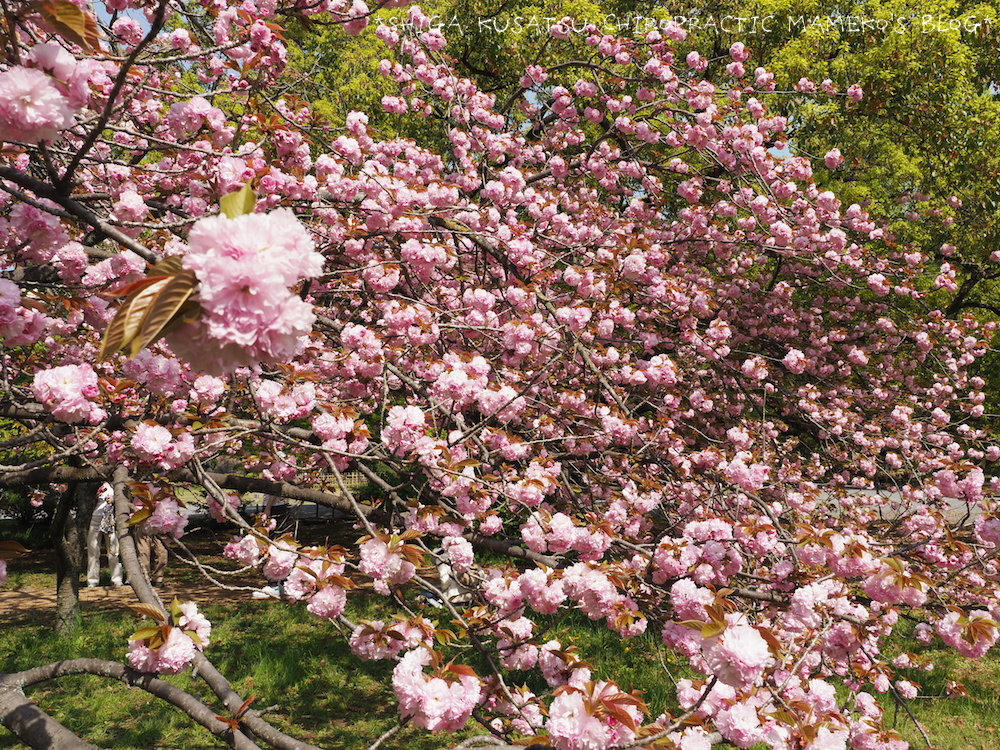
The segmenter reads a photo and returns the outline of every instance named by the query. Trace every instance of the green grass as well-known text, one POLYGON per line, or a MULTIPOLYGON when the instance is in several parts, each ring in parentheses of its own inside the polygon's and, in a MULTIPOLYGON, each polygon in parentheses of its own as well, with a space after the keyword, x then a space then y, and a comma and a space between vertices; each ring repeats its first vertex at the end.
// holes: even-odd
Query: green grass
MULTIPOLYGON (((232 678, 235 689, 245 696, 255 695, 254 707, 272 707, 268 719, 282 730, 318 745, 334 747, 365 747, 396 723, 395 703, 389 684, 392 664, 360 664, 332 625, 310 615, 302 608, 266 601, 204 607, 214 626, 208 654, 222 673, 232 678)), ((29 696, 51 715, 98 746, 122 748, 216 748, 226 746, 182 714, 140 690, 97 677, 71 676, 30 689, 29 696)), ((0 663, 5 671, 15 671, 58 660, 86 656, 122 661, 125 657, 127 636, 136 629, 140 618, 118 613, 87 612, 81 628, 66 637, 56 637, 48 626, 40 625, 0 629, 0 663)), ((226 713, 199 679, 186 673, 164 678, 201 699, 220 713, 226 713)), ((438 740, 418 730, 403 730, 398 736, 400 746, 417 749, 439 747, 438 740)), ((0 727, 0 748, 21 748, 13 736, 0 727)))
MULTIPOLYGON (((932 670, 910 669, 897 670, 897 676, 920 686, 919 697, 910 702, 911 709, 922 724, 935 747, 966 750, 997 750, 1000 746, 1000 657, 994 648, 981 660, 968 659, 937 643, 923 645, 911 640, 898 639, 894 653, 905 650, 916 655, 919 660, 934 665, 932 670), (965 697, 949 694, 948 682, 958 682, 969 695, 965 697)), ((923 738, 902 709, 896 709, 893 699, 888 695, 882 697, 888 724, 896 717, 897 731, 914 747, 924 747, 923 738)))
MULTIPOLYGON (((256 696, 253 705, 259 709, 270 708, 266 719, 291 735, 324 747, 364 748, 397 723, 396 703, 391 688, 392 663, 364 663, 355 658, 335 626, 308 613, 303 605, 289 605, 269 600, 218 604, 197 603, 213 623, 211 643, 206 653, 242 696, 256 696)), ((28 689, 28 695, 55 718, 97 746, 142 750, 153 748, 222 748, 226 745, 172 707, 142 691, 103 678, 82 675, 63 678, 28 689)), ((66 636, 56 636, 49 622, 23 624, 24 617, 16 617, 16 624, 0 610, 0 671, 12 672, 63 659, 86 657, 125 661, 128 636, 138 628, 142 618, 127 612, 97 611, 84 602, 81 628, 66 636)), ((40 587, 54 590, 51 554, 34 553, 31 557, 12 561, 7 588, 40 587)), ((227 713, 200 679, 188 673, 164 678, 202 700, 220 714, 227 713)), ((420 750, 441 747, 440 739, 418 729, 404 727, 389 746, 420 750)), ((347 616, 371 618, 386 614, 380 597, 353 596, 347 616)), ((167 576, 170 585, 181 587, 199 580, 195 571, 172 560, 167 576)), ((221 549, 216 540, 206 538, 187 540, 197 552, 221 549)), ((0 748, 23 748, 10 733, 0 726, 0 748)))
MULTIPOLYGON (((207 654, 242 696, 255 695, 254 707, 269 708, 268 720, 290 734, 326 748, 364 748, 396 723, 396 706, 390 684, 392 663, 362 662, 355 658, 334 625, 308 614, 304 607, 263 600, 202 606, 213 623, 212 643, 207 654)), ((72 676, 29 689, 29 696, 57 719, 96 745, 125 749, 172 748, 221 748, 225 745, 176 710, 140 690, 96 677, 72 676)), ((994 654, 981 661, 968 660, 947 649, 921 645, 900 635, 886 651, 887 658, 905 649, 936 665, 933 671, 899 670, 897 676, 920 684, 920 697, 910 704, 937 747, 949 750, 996 750, 1000 745, 1000 661, 994 654), (969 697, 946 697, 948 681, 961 682, 969 697)), ((626 642, 576 611, 555 616, 538 617, 538 643, 558 639, 564 647, 577 646, 581 658, 595 664, 594 679, 615 679, 624 689, 640 689, 653 717, 663 712, 677 713, 672 681, 694 675, 684 662, 658 644, 658 633, 650 632, 626 642)), ((67 636, 55 636, 48 622, 12 626, 0 611, 0 671, 11 672, 58 660, 85 656, 124 661, 128 636, 141 620, 131 613, 95 611, 84 604, 82 627, 67 636)), ((46 556, 12 561, 9 587, 55 586, 46 556)), ((394 737, 387 747, 420 750, 456 744, 408 727, 394 737)), ((381 597, 353 594, 346 614, 355 621, 387 616, 386 603, 381 597)), ((226 713, 200 680, 187 673, 165 679, 203 700, 219 713, 226 713)), ((904 712, 898 711, 897 731, 915 747, 923 747, 921 736, 904 712)), ((174 586, 196 582, 197 572, 173 562, 167 575, 174 586)), ((513 673, 510 682, 540 692, 546 689, 538 673, 513 673)), ((0 727, 0 749, 21 747, 10 733, 0 727)), ((215 548, 216 541, 206 537, 190 541, 201 552, 215 548)), ((428 608, 423 614, 449 628, 445 612, 428 608)), ((880 695, 890 726, 893 718, 892 698, 880 695)), ((480 666, 474 653, 461 652, 458 661, 480 666)))

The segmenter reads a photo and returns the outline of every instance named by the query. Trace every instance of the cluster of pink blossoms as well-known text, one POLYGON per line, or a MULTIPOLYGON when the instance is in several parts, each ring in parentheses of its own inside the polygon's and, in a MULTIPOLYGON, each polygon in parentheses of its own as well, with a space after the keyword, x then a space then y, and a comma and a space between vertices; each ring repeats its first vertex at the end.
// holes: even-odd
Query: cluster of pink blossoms
POLYGON ((311 305, 289 289, 300 281, 317 276, 322 272, 323 258, 316 250, 308 232, 289 209, 280 209, 264 214, 250 214, 231 219, 220 215, 201 219, 191 228, 183 266, 194 272, 199 282, 198 298, 203 313, 197 322, 181 327, 167 339, 175 354, 191 363, 195 369, 214 374, 230 372, 242 366, 288 361, 301 349, 315 319, 311 305))
POLYGON ((242 503, 240 495, 236 493, 227 493, 225 497, 225 507, 211 495, 208 498, 207 505, 210 516, 216 521, 220 523, 224 523, 230 521, 233 514, 237 514, 242 503), (225 512, 228 507, 229 513, 225 512))
POLYGON ((182 536, 189 520, 186 514, 181 508, 177 500, 171 497, 164 497, 157 501, 152 513, 142 523, 142 530, 151 535, 166 535, 178 539, 182 536))
POLYGON ((106 417, 106 412, 93 401, 100 393, 97 375, 91 366, 87 363, 78 365, 71 364, 38 371, 34 376, 32 388, 35 399, 58 419, 70 423, 85 422, 93 424, 98 423, 106 417))
POLYGON ((131 441, 131 446, 140 458, 158 465, 166 471, 181 466, 189 460, 194 454, 194 440, 191 434, 186 432, 175 437, 167 428, 155 423, 143 422, 138 425, 131 441))
POLYGON ((975 610, 967 616, 951 610, 937 624, 937 631, 944 642, 953 647, 962 655, 972 658, 980 658, 996 643, 1000 634, 1000 627, 996 621, 992 619, 991 613, 985 610, 975 610))
POLYGON ((403 651, 410 651, 422 646, 430 647, 433 642, 434 625, 424 618, 418 616, 410 620, 405 620, 388 624, 380 620, 364 623, 356 627, 350 638, 350 645, 353 653, 364 660, 380 660, 394 657, 403 651))
POLYGON ((452 679, 426 675, 424 668, 432 662, 433 654, 426 648, 420 647, 410 651, 402 657, 393 672, 392 685, 398 701, 401 716, 412 718, 414 725, 433 731, 457 731, 463 728, 480 699, 481 687, 479 679, 470 673, 454 672, 449 674, 452 679))
POLYGON ((382 432, 382 442, 397 455, 401 455, 414 448, 425 433, 425 415, 419 407, 413 406, 392 406, 389 411, 386 420, 386 425, 382 432))
MULTIPOLYGON (((553 88, 554 122, 532 147, 507 130, 491 98, 433 61, 445 42, 438 31, 402 43, 414 65, 382 65, 406 90, 383 101, 389 111, 422 110, 421 84, 448 102, 454 154, 431 154, 410 142, 374 143, 359 112, 311 171, 310 143, 291 129, 272 132, 267 152, 203 159, 208 137, 215 148, 231 142, 237 127, 205 99, 135 98, 131 113, 159 139, 190 139, 195 148, 134 171, 105 164, 114 219, 139 220, 159 201, 202 216, 213 190, 221 194, 261 174, 262 208, 288 199, 315 206, 316 230, 357 268, 356 297, 316 284, 344 347, 298 358, 286 381, 188 376, 175 360, 143 353, 122 370, 139 385, 108 393, 109 399, 163 396, 176 416, 193 404, 214 408, 228 388, 277 422, 309 417, 323 448, 425 469, 429 489, 465 522, 435 521, 449 565, 461 572, 475 561, 464 528, 521 539, 534 552, 569 556, 568 567, 492 570, 482 591, 503 668, 538 669, 554 689, 546 730, 559 750, 600 750, 634 741, 630 724, 604 710, 620 694, 552 641, 538 648, 528 609, 548 614, 573 605, 625 636, 635 636, 660 609, 647 583, 668 585, 675 618, 704 621, 717 587, 743 572, 792 601, 789 609, 760 607, 755 614, 794 651, 829 617, 869 621, 842 581, 798 579, 778 540, 781 522, 745 509, 761 498, 784 520, 784 502, 803 515, 805 542, 791 558, 845 578, 865 578, 876 630, 895 613, 878 603, 922 604, 924 585, 909 585, 875 557, 858 530, 808 539, 819 478, 851 483, 876 477, 883 448, 937 470, 937 454, 923 453, 922 442, 944 446, 953 401, 941 393, 927 406, 915 402, 901 419, 880 419, 881 408, 914 394, 891 385, 913 377, 877 349, 882 341, 864 322, 880 312, 853 294, 885 296, 895 289, 892 271, 849 240, 847 230, 878 236, 855 205, 842 218, 834 195, 817 190, 806 158, 772 159, 768 149, 787 124, 756 99, 729 98, 707 80, 691 84, 656 31, 649 36, 644 88, 612 97, 590 79, 553 88), (589 149, 577 109, 590 123, 611 119, 621 138, 707 152, 737 179, 662 181, 606 138, 589 149), (803 466, 782 422, 802 410, 830 446, 852 435, 861 456, 803 466), (767 294, 749 285, 762 248, 778 247, 791 268, 767 294), (362 413, 386 399, 383 386, 394 393, 380 444, 369 446, 362 413), (336 196, 365 196, 344 213, 313 204, 318 183, 336 196), (752 393, 778 393, 773 422, 760 426, 752 393), (885 372, 869 396, 846 388, 855 372, 885 372), (661 95, 670 103, 670 128, 641 121, 661 95), (832 288, 822 268, 857 288, 837 297, 788 280, 832 288), (445 214, 471 227, 443 242, 435 222, 445 214), (492 288, 471 290, 453 274, 476 266, 492 288), (657 195, 675 190, 689 205, 665 215, 657 195), (628 476, 648 470, 652 489, 639 495, 628 476), (657 549, 653 560, 631 555, 632 542, 657 549), (765 337, 767 356, 738 354, 765 337), (661 513, 681 520, 668 531, 652 522, 661 513), (819 314, 792 305, 801 290, 819 314), (824 316, 846 331, 827 338, 824 316), (870 424, 885 426, 885 437, 865 436, 870 424), (831 382, 830 394, 821 394, 811 380, 831 382), (482 419, 474 441, 463 434, 482 419), (778 444, 777 456, 756 449, 778 444)), ((198 277, 202 319, 172 336, 172 347, 206 372, 295 357, 314 320, 311 306, 290 290, 323 270, 311 239, 289 210, 233 218, 203 218, 192 228, 183 264, 198 277)), ((662 639, 719 680, 699 713, 735 745, 843 749, 848 731, 828 683, 783 676, 760 631, 733 616, 722 634, 710 639, 668 621, 662 639), (811 742, 766 717, 777 679, 804 724, 830 714, 811 742)), ((415 622, 361 625, 350 642, 362 658, 402 658, 393 680, 403 714, 429 730, 460 729, 484 689, 473 675, 441 667, 430 648, 433 625, 415 622)), ((343 564, 309 557, 294 541, 248 536, 227 546, 226 555, 255 566, 319 617, 334 619, 344 610, 343 564)), ((19 258, 82 272, 87 257, 54 215, 23 203, 9 210, 8 248, 29 242, 19 258)), ((236 61, 280 46, 249 3, 238 9, 207 3, 217 45, 237 44, 245 24, 251 41, 226 51, 236 61)), ((206 642, 190 618, 165 631, 161 645, 137 638, 129 660, 152 670, 175 671, 206 642)), ((414 562, 387 536, 361 545, 359 567, 383 594, 415 574, 414 562)), ((142 422, 130 442, 141 469, 177 467, 194 448, 161 424, 142 422)), ((862 635, 839 621, 801 662, 801 675, 868 665, 856 653, 862 635)), ((995 642, 998 630, 981 611, 946 617, 937 627, 945 641, 978 654, 995 642)), ((260 449, 266 478, 303 476, 322 463, 318 455, 284 456, 258 442, 224 447, 260 449)), ((938 496, 982 500, 983 471, 943 469, 935 474, 938 496)), ((86 272, 87 285, 126 283, 145 269, 139 256, 122 253, 86 272)), ((611 65, 641 64, 640 49, 591 29, 586 42, 611 65)), ((158 502, 146 527, 179 535, 186 521, 174 500, 158 502)), ((681 750, 708 750, 708 732, 699 726, 672 737, 681 750)), ((0 285, 0 326, 21 326, 11 288, 0 285)), ((917 333, 914 347, 928 353, 959 327, 917 333)), ((975 523, 979 540, 1000 545, 997 519, 982 517, 975 523)), ((139 22, 119 17, 113 29, 134 44, 143 36, 139 22)), ((748 51, 736 42, 726 72, 742 79, 748 51)), ((954 350, 953 372, 973 361, 974 339, 954 350)), ((852 727, 852 748, 875 750, 872 733, 852 727)), ((179 28, 168 34, 171 49, 190 50, 191 33, 179 28)), ((205 81, 222 78, 220 54, 196 72, 205 81)), ((536 732, 543 723, 538 703, 517 730, 536 732)), ((944 263, 937 287, 954 289, 958 268, 944 263)), ((681 682, 681 704, 693 707, 701 691, 681 682)), ((532 65, 524 86, 544 83, 549 73, 532 65)), ((774 90, 773 76, 758 68, 756 89, 774 90)), ((290 124, 305 119, 279 102, 275 107, 290 124)), ((933 538, 916 555, 945 557, 933 538)), ((680 175, 699 168, 677 158, 669 169, 680 175)), ((315 7, 345 12, 350 0, 332 0, 315 7)), ((568 17, 552 28, 563 39, 576 24, 568 17)), ((703 71, 710 61, 691 51, 688 66, 703 71)), ((431 21, 414 7, 409 21, 425 29, 431 21)), ((365 3, 354 0, 349 16, 364 21, 365 3)), ((685 35, 674 23, 662 32, 676 42, 685 35)), ((104 310, 97 300, 89 314, 96 329, 104 310)), ((123 149, 134 145, 122 128, 114 137, 123 149)), ((109 8, 135 6, 139 0, 109 0, 109 8)), ((825 163, 835 169, 843 157, 833 149, 825 163)), ((885 463, 899 469, 903 459, 890 452, 885 463)), ((82 189, 108 189, 103 177, 82 189)), ((799 91, 818 90, 803 78, 799 91)))
POLYGON ((211 624, 198 610, 193 601, 179 605, 179 613, 172 617, 173 624, 169 629, 166 639, 159 638, 162 642, 155 640, 159 635, 129 640, 128 660, 133 669, 146 673, 177 674, 186 669, 193 661, 197 653, 208 646, 211 630, 211 624))
POLYGON ((456 572, 463 573, 467 571, 471 568, 474 561, 474 554, 472 546, 470 542, 462 537, 458 536, 449 536, 442 540, 442 549, 446 556, 449 563, 456 572))
MULTIPOLYGON (((594 709, 606 700, 614 700, 623 694, 613 683, 601 681, 594 683, 589 682, 581 687, 571 687, 560 692, 550 705, 548 719, 545 726, 551 743, 557 750, 600 750, 615 745, 626 746, 635 739, 635 731, 614 716, 594 709)), ((643 714, 636 705, 622 704, 619 709, 631 717, 634 727, 642 723, 643 714)))
POLYGON ((43 141, 55 141, 59 136, 59 132, 73 125, 75 113, 84 107, 90 96, 88 83, 91 67, 86 63, 81 64, 70 54, 55 44, 39 44, 32 49, 27 60, 30 67, 16 65, 0 73, 0 140, 36 144, 43 141))
POLYGON ((53 321, 42 313, 30 307, 22 306, 20 289, 15 283, 6 279, 0 279, 0 339, 7 347, 20 346, 33 343, 41 337, 53 321))
POLYGON ((416 567, 391 545, 378 538, 373 538, 361 545, 359 551, 360 556, 359 567, 363 574, 373 577, 375 590, 385 595, 389 594, 389 586, 401 585, 410 579, 416 572, 416 567))
POLYGON ((254 536, 249 534, 239 539, 234 539, 225 545, 223 553, 224 557, 236 560, 246 566, 253 566, 257 564, 262 557, 261 544, 254 536))
MULTIPOLYGON (((267 580, 279 583, 283 598, 292 602, 307 601, 307 611, 316 616, 333 621, 343 613, 346 604, 347 594, 345 586, 349 585, 342 577, 345 567, 342 558, 337 554, 312 548, 300 548, 288 538, 281 538, 267 545, 266 558, 262 571, 267 580)), ((241 539, 228 542, 223 553, 227 558, 234 559, 248 566, 257 566, 265 556, 263 549, 266 542, 250 533, 241 539)), ((235 506, 237 499, 231 495, 229 501, 235 506)))
POLYGON ((748 687, 761 678, 768 666, 774 662, 767 643, 759 632, 738 615, 728 615, 729 624, 721 635, 707 640, 702 647, 702 652, 710 674, 715 675, 722 683, 738 688, 748 687))

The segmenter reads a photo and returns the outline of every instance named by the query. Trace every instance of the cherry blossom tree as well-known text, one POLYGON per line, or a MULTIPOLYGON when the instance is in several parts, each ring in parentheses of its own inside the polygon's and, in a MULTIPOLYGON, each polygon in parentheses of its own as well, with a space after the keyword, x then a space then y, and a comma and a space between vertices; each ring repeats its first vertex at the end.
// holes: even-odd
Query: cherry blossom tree
MULTIPOLYGON (((506 746, 527 735, 559 750, 610 750, 647 745, 699 750, 723 739, 739 747, 889 750, 906 746, 885 724, 873 693, 890 693, 902 706, 914 691, 882 653, 903 616, 966 656, 981 657, 997 640, 1000 521, 990 469, 1000 454, 981 429, 983 381, 968 370, 987 349, 995 326, 968 315, 950 318, 927 302, 924 257, 894 247, 888 226, 816 184, 816 175, 839 164, 834 150, 815 164, 784 149, 787 121, 766 106, 780 91, 742 42, 717 60, 682 50, 687 32, 673 21, 628 39, 568 17, 550 24, 547 45, 583 38, 587 54, 525 69, 516 90, 497 97, 457 74, 444 54, 445 37, 418 6, 395 10, 407 22, 370 28, 386 48, 379 70, 396 91, 380 101, 386 113, 423 120, 448 146, 437 151, 375 129, 362 111, 335 125, 315 115, 286 71, 282 25, 294 17, 362 33, 372 14, 363 2, 107 2, 108 18, 66 0, 8 8, 0 89, 0 183, 5 260, 0 295, 4 416, 41 457, 0 469, 0 485, 21 488, 112 481, 122 557, 147 622, 129 638, 127 665, 80 658, 0 677, 0 720, 32 747, 91 747, 31 703, 22 688, 74 672, 91 672, 151 691, 236 748, 308 748, 254 712, 211 663, 211 626, 193 602, 165 606, 142 574, 130 528, 181 538, 188 520, 176 488, 197 485, 236 533, 224 554, 281 585, 282 598, 339 625, 359 660, 391 660, 401 722, 444 734, 478 722, 484 745, 506 746), (596 679, 586 655, 545 637, 535 618, 570 609, 627 640, 649 630, 702 676, 677 682, 678 711, 656 716, 618 681, 596 679), (347 514, 363 536, 353 548, 307 546, 236 514, 233 494, 251 491, 326 505, 347 514), (359 582, 400 608, 395 619, 353 623, 345 612, 359 582), (231 721, 158 677, 192 666, 234 717, 231 721), (453 618, 452 643, 411 605, 429 590, 453 618), (343 477, 360 471, 376 492, 363 502, 343 477), (516 688, 533 671, 547 690, 516 688), (701 76, 710 61, 725 75, 718 81, 701 76)), ((849 113, 865 95, 861 87, 804 83, 798 89, 849 113)))

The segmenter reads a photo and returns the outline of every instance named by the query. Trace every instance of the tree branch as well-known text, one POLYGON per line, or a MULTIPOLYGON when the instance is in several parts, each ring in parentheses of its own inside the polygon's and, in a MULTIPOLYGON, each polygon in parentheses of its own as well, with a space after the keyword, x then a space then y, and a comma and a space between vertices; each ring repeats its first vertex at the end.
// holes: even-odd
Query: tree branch
POLYGON ((96 746, 84 740, 44 712, 28 699, 17 688, 4 688, 0 685, 0 722, 20 740, 34 750, 99 750, 96 746))
MULTIPOLYGON (((11 691, 20 692, 24 687, 73 674, 89 674, 117 680, 131 687, 138 687, 182 710, 185 714, 237 750, 260 750, 259 746, 242 732, 233 732, 228 725, 215 718, 215 712, 190 694, 152 675, 141 674, 119 663, 95 658, 79 658, 47 664, 17 673, 0 675, 0 695, 11 691)), ((63 749, 63 744, 53 744, 46 747, 63 749)))

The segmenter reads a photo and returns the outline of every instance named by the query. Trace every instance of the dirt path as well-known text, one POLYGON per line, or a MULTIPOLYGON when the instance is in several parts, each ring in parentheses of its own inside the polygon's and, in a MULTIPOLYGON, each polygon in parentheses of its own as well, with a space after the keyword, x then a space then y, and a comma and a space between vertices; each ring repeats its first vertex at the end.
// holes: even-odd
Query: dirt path
MULTIPOLYGON (((56 566, 54 552, 50 549, 42 549, 8 561, 9 582, 0 588, 0 628, 37 624, 50 625, 55 621, 56 598, 54 570, 56 566)), ((175 596, 181 601, 194 601, 201 607, 208 604, 226 604, 249 601, 252 597, 250 591, 232 591, 216 587, 200 576, 194 568, 178 559, 173 546, 162 590, 158 590, 161 599, 168 604, 175 596)), ((82 581, 79 594, 83 614, 98 611, 128 611, 128 605, 139 602, 130 586, 115 587, 105 586, 89 588, 82 581)), ((186 547, 204 562, 225 569, 232 569, 232 561, 222 559, 220 553, 229 536, 225 533, 205 531, 183 537, 186 547)), ((332 532, 344 533, 343 525, 313 525, 300 528, 300 541, 306 543, 329 544, 332 532)), ((248 573, 223 579, 227 584, 254 587, 267 585, 261 574, 248 573)), ((102 570, 103 581, 109 578, 105 560, 102 570)))
MULTIPOLYGON (((28 586, 6 587, 0 588, 0 627, 15 627, 33 624, 51 624, 55 619, 56 601, 55 587, 28 586)), ((227 591, 201 585, 189 584, 172 585, 168 580, 159 592, 161 599, 169 603, 175 596, 181 601, 194 601, 200 604, 222 604, 251 600, 249 593, 227 591)), ((84 613, 99 611, 128 611, 128 605, 138 603, 138 599, 131 588, 126 585, 119 587, 104 586, 91 588, 84 586, 80 589, 81 608, 84 613)))
MULTIPOLYGON (((55 571, 55 556, 51 550, 42 549, 8 561, 9 582, 0 587, 0 628, 34 625, 52 625, 55 620, 56 602, 55 571)), ((166 574, 163 588, 158 591, 161 599, 168 604, 175 596, 181 601, 193 601, 202 606, 208 604, 224 604, 251 600, 250 592, 230 591, 218 588, 202 578, 189 566, 182 564, 172 555, 166 574)), ((138 603, 138 599, 130 586, 113 587, 109 585, 88 588, 81 577, 79 596, 83 614, 104 611, 128 611, 128 605, 138 603)), ((209 538, 192 539, 190 545, 196 553, 206 556, 221 549, 217 540, 209 538)), ((258 575, 228 582, 240 585, 262 585, 258 575)), ((102 579, 108 581, 106 561, 102 570, 102 579)))

